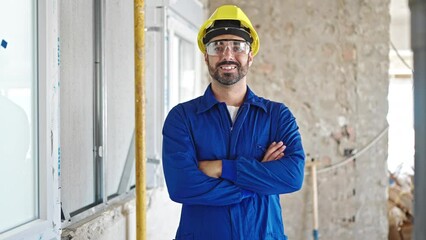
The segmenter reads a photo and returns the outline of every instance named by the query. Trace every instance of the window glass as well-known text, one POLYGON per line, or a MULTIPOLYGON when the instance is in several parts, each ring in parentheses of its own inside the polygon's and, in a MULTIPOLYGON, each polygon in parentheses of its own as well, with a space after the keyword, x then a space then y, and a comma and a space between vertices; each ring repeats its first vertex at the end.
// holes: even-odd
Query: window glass
POLYGON ((38 164, 37 103, 37 70, 36 1, 28 0, 2 0, 0 10, 0 166, 0 233, 21 225, 38 218, 38 164))
POLYGON ((95 191, 96 186, 94 152, 94 92, 94 62, 93 9, 93 1, 61 1, 60 8, 61 62, 60 75, 61 73, 60 115, 61 127, 60 131, 61 139, 61 195, 62 209, 65 215, 69 214, 72 216, 96 204, 95 191))
POLYGON ((171 34, 171 40, 168 47, 170 50, 169 55, 170 67, 169 65, 170 71, 170 79, 169 79, 167 92, 168 96, 169 104, 168 108, 169 110, 173 107, 177 105, 179 102, 179 90, 180 92, 179 81, 180 77, 179 70, 180 63, 179 62, 180 57, 179 56, 180 50, 179 52, 180 46, 179 48, 181 38, 177 35, 171 34))
POLYGON ((129 175, 123 177, 123 173, 126 172, 125 166, 130 147, 134 129, 135 116, 134 93, 134 47, 133 34, 134 28, 133 24, 128 24, 133 22, 133 9, 124 4, 116 6, 114 3, 114 7, 106 7, 106 15, 108 16, 106 23, 105 64, 107 97, 106 154, 106 192, 109 197, 117 195, 120 182, 129 175))
POLYGON ((414 174, 414 128, 413 115, 414 117, 413 108, 413 82, 412 78, 390 78, 389 91, 388 97, 389 107, 387 118, 389 125, 388 159, 388 168, 390 172, 398 174, 414 174))
POLYGON ((195 44, 190 42, 183 38, 178 35, 173 35, 172 40, 172 44, 170 56, 171 60, 171 78, 169 84, 168 94, 169 98, 169 109, 181 102, 189 100, 197 96, 198 92, 199 85, 196 79, 196 70, 195 53, 194 49, 196 49, 195 44))
POLYGON ((181 38, 179 42, 179 59, 180 57, 179 66, 179 77, 180 75, 179 84, 180 91, 179 96, 180 103, 191 99, 195 97, 197 92, 196 91, 197 86, 195 76, 195 66, 194 61, 195 57, 195 52, 196 46, 192 43, 182 38, 181 38))

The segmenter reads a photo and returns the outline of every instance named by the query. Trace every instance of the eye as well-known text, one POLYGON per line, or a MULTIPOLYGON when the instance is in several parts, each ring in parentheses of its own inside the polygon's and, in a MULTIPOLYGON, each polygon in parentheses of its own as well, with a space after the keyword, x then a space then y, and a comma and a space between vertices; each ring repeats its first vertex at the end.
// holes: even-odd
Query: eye
POLYGON ((216 52, 222 52, 224 49, 224 47, 219 45, 217 45, 213 47, 213 50, 216 52))
POLYGON ((239 53, 244 52, 246 48, 246 44, 243 42, 235 42, 233 46, 233 51, 237 53, 239 53))
POLYGON ((238 53, 243 51, 242 47, 238 45, 233 47, 233 52, 238 52, 238 53))

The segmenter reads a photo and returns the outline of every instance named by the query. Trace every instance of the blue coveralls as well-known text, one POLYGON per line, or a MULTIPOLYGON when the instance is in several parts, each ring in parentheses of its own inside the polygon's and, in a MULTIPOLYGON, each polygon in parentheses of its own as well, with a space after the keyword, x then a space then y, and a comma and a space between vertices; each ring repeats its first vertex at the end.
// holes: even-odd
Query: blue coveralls
POLYGON ((304 153, 298 127, 294 117, 285 105, 258 97, 248 87, 244 103, 240 107, 234 124, 233 125, 225 103, 217 102, 209 85, 204 95, 193 100, 178 105, 171 110, 166 119, 163 129, 163 168, 170 197, 174 202, 183 203, 180 222, 175 239, 212 240, 278 240, 287 239, 284 233, 281 208, 278 194, 294 192, 301 188, 304 176, 304 153), (198 169, 198 160, 216 160, 222 159, 222 177, 217 179, 206 175, 198 169), (273 142, 283 141, 286 146, 284 157, 275 161, 261 162, 267 148, 273 142))

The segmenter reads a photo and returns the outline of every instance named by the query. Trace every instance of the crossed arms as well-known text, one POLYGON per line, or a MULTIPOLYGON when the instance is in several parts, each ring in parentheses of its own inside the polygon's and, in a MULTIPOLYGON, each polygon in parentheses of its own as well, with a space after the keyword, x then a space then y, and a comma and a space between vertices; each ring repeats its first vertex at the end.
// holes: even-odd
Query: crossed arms
MULTIPOLYGON (((209 176, 214 178, 218 178, 221 177, 222 173, 222 160, 200 160, 199 163, 198 168, 204 173, 209 176)), ((282 141, 278 142, 273 142, 268 148, 261 162, 275 161, 283 157, 284 157, 284 151, 286 147, 282 141)))
POLYGON ((289 193, 299 190, 302 186, 304 174, 304 154, 297 125, 294 118, 286 107, 282 106, 276 113, 277 123, 271 128, 276 129, 276 143, 271 143, 261 161, 245 156, 239 156, 235 159, 222 159, 215 161, 205 161, 197 159, 195 147, 184 106, 179 105, 169 113, 163 128, 163 167, 170 198, 174 201, 181 203, 203 205, 220 206, 238 203, 243 199, 258 194, 265 195, 289 193), (236 174, 232 175, 222 171, 222 169, 230 169, 230 165, 236 174))

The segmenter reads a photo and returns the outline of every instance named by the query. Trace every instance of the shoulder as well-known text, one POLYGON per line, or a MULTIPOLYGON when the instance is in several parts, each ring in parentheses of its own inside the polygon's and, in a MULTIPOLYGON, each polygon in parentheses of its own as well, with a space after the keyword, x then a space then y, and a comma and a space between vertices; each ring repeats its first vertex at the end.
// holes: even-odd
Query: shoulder
POLYGON ((167 117, 166 119, 179 117, 182 118, 185 116, 187 117, 192 115, 196 114, 197 110, 201 103, 201 97, 197 97, 197 98, 184 102, 178 104, 171 109, 167 115, 167 117))
POLYGON ((290 110, 285 103, 281 102, 274 101, 261 97, 257 97, 256 101, 260 102, 264 107, 265 105, 266 110, 271 114, 281 113, 281 114, 286 112, 290 113, 290 110))

